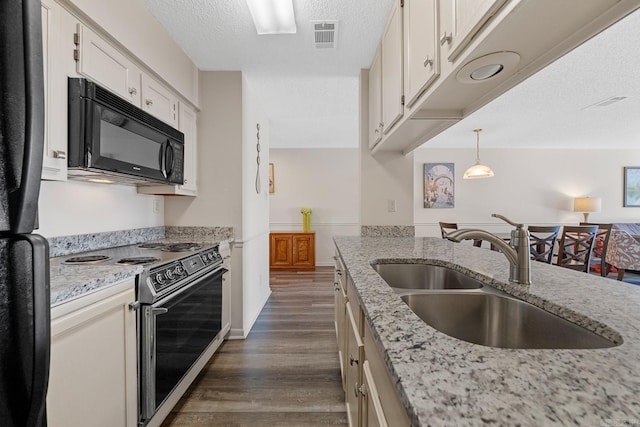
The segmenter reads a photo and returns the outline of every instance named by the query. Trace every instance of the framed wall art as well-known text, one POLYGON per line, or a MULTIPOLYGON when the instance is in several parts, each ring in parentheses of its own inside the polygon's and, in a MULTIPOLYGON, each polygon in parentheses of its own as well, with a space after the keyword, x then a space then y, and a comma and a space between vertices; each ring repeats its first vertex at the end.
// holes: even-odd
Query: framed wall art
POLYGON ((624 172, 623 207, 640 207, 640 167, 624 167, 624 172))
POLYGON ((455 205, 454 201, 455 197, 455 184, 454 163, 424 163, 424 175, 423 179, 424 185, 423 198, 424 204, 424 208, 453 208, 455 205))

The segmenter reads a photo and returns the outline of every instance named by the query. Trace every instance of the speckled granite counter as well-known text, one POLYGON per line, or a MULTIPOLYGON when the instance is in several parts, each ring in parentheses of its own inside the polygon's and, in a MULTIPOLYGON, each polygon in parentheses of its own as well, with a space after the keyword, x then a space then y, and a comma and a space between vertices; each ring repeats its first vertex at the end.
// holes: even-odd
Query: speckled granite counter
POLYGON ((129 278, 133 278, 143 270, 143 266, 125 265, 75 265, 61 264, 62 258, 67 255, 82 253, 89 251, 143 242, 159 241, 165 243, 181 243, 187 241, 210 244, 217 244, 224 240, 233 241, 233 227, 165 227, 155 227, 146 229, 127 230, 112 232, 50 238, 52 248, 51 253, 59 258, 50 259, 50 279, 51 303, 52 307, 115 284, 129 278))
POLYGON ((417 426, 441 426, 512 425, 540 426, 553 425, 591 426, 640 425, 640 287, 540 263, 532 263, 532 286, 508 284, 508 261, 500 253, 434 238, 385 238, 335 237, 335 242, 355 285, 365 316, 412 423, 417 426), (370 266, 372 260, 409 262, 417 260, 456 268, 504 291, 536 304, 596 331, 624 339, 620 346, 607 349, 585 350, 521 350, 490 348, 455 339, 432 328, 419 319, 370 266))

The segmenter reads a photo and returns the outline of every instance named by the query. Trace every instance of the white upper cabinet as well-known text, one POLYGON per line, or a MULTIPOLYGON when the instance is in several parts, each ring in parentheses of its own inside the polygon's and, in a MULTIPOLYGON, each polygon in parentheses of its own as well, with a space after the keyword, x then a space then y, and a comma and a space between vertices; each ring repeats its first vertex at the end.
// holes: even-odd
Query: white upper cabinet
POLYGON ((404 109, 403 88, 403 48, 402 11, 401 0, 395 0, 391 13, 383 34, 382 41, 382 115, 383 129, 384 133, 388 133, 397 121, 402 117, 404 109))
POLYGON ((438 37, 438 0, 404 0, 404 24, 405 46, 405 72, 404 87, 407 107, 411 107, 424 91, 440 74, 440 63, 438 37))
POLYGON ((77 23, 76 19, 54 0, 41 0, 43 50, 44 93, 45 97, 45 123, 42 179, 65 181, 67 177, 67 86, 66 82, 68 77, 75 75, 75 64, 72 54, 75 47, 74 42, 74 35, 77 23))
POLYGON ((372 148, 375 144, 381 140, 382 136, 382 77, 380 47, 378 48, 369 72, 369 147, 372 148))
POLYGON ((136 65, 112 45, 86 26, 82 24, 78 24, 77 40, 78 48, 76 52, 77 69, 78 73, 101 85, 137 106, 141 106, 141 71, 136 65))
POLYGON ((483 26, 507 0, 443 0, 443 9, 447 13, 442 16, 442 30, 439 41, 444 48, 450 61, 454 61, 483 26))
POLYGON ((148 113, 160 119, 174 127, 178 126, 177 98, 172 93, 156 80, 145 74, 142 75, 142 109, 148 113))

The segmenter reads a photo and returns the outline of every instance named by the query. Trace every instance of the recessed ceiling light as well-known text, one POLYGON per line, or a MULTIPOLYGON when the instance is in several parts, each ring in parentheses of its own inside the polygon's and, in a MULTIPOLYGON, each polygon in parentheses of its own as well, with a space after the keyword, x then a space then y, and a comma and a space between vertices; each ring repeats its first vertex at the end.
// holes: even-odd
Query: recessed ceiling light
POLYGON ((258 34, 260 35, 269 34, 293 34, 297 32, 293 7, 292 0, 246 0, 258 34))
POLYGON ((476 84, 491 80, 497 77, 505 77, 513 73, 520 60, 520 55, 514 52, 495 52, 475 59, 464 65, 456 75, 457 80, 462 83, 474 83, 476 84))

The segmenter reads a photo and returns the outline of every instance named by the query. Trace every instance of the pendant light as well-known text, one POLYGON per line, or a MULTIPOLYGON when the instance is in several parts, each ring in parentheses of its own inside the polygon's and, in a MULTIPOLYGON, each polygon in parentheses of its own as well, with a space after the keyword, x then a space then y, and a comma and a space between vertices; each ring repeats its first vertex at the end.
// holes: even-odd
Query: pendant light
POLYGON ((482 129, 474 129, 474 133, 475 131, 477 136, 476 145, 476 160, 475 164, 468 168, 464 173, 463 178, 466 179, 480 179, 492 177, 495 175, 491 168, 480 163, 479 154, 479 135, 482 129))

